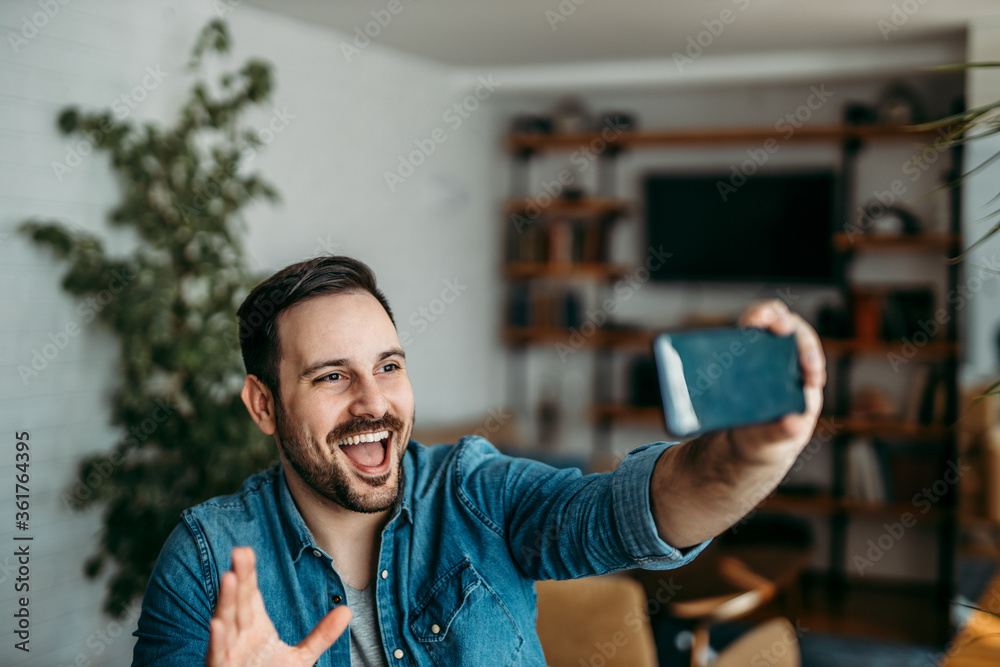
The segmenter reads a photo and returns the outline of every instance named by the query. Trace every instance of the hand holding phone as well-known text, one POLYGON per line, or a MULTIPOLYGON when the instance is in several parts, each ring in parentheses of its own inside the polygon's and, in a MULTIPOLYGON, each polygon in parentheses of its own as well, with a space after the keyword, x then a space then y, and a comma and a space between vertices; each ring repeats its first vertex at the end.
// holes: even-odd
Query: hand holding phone
POLYGON ((804 381, 795 334, 778 335, 764 328, 744 326, 738 327, 666 332, 654 339, 653 349, 658 371, 667 432, 673 437, 686 439, 709 432, 774 421, 788 414, 800 414, 806 411, 804 381))

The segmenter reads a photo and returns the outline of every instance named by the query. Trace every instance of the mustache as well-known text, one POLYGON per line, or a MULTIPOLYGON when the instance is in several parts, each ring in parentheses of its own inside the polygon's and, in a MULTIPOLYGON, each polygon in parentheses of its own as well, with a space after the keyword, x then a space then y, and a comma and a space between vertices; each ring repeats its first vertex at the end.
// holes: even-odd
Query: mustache
POLYGON ((333 445, 348 436, 375 431, 387 430, 401 432, 405 426, 403 421, 396 416, 387 414, 377 419, 368 419, 360 417, 354 417, 331 430, 327 437, 327 444, 333 445))

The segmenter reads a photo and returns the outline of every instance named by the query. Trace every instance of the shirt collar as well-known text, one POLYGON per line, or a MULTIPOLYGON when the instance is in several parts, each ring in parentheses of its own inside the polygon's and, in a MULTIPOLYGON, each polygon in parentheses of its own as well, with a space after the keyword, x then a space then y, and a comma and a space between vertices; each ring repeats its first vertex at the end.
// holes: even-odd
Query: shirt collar
POLYGON ((313 550, 318 548, 313 537, 299 511, 289 490, 283 468, 283 464, 279 462, 277 466, 279 513, 280 520, 294 561, 297 561, 305 549, 313 550))
MULTIPOLYGON (((305 523, 296 505, 288 487, 282 463, 278 462, 277 467, 279 515, 294 562, 298 560, 304 550, 318 550, 315 539, 305 523)), ((398 517, 403 521, 412 521, 412 501, 415 471, 413 448, 409 445, 403 454, 402 489, 401 499, 386 526, 387 530, 398 517)))

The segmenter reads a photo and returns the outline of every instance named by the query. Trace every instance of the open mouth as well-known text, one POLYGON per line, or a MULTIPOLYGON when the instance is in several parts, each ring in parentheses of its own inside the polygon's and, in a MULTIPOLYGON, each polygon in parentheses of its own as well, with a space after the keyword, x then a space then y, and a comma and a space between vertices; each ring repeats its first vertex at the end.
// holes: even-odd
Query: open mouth
POLYGON ((345 437, 336 444, 356 468, 365 474, 378 475, 387 471, 390 463, 389 448, 392 436, 389 430, 365 433, 345 437))

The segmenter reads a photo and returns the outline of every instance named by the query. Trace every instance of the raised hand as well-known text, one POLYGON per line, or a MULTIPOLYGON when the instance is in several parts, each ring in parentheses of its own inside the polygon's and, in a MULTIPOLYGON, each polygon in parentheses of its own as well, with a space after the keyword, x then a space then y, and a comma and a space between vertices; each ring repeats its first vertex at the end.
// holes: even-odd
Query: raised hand
POLYGON ((219 600, 210 624, 210 637, 206 663, 207 667, 267 667, 310 667, 340 636, 346 628, 353 614, 347 606, 339 606, 329 612, 298 645, 292 647, 281 641, 271 620, 267 614, 257 582, 254 551, 248 547, 237 547, 232 550, 232 571, 222 575, 219 600))

